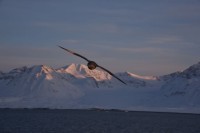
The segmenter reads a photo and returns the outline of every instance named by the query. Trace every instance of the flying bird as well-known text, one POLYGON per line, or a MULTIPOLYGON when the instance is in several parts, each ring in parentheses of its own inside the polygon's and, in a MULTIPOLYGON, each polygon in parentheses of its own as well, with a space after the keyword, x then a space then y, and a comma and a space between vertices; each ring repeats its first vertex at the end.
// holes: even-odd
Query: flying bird
POLYGON ((126 83, 116 76, 111 72, 103 67, 98 65, 96 62, 92 61, 81 55, 70 50, 60 46, 57 46, 64 50, 68 52, 81 58, 87 61, 88 62, 87 65, 90 70, 93 70, 98 67, 107 72, 114 77, 124 84, 126 85, 126 83))

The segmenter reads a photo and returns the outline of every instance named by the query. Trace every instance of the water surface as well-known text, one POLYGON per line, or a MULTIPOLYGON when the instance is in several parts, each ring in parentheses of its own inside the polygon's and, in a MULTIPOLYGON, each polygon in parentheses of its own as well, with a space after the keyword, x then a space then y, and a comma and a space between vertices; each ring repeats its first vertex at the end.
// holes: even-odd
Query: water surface
POLYGON ((0 109, 0 133, 200 133, 200 115, 195 114, 167 113, 145 112, 128 112, 114 110, 112 111, 86 110, 59 110, 37 109, 0 109))

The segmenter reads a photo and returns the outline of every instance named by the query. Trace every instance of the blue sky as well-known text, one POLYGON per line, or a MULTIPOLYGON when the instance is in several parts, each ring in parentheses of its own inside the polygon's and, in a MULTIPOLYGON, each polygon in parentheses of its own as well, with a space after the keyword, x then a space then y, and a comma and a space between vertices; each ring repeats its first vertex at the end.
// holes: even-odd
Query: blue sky
POLYGON ((17 67, 44 64, 57 68, 73 63, 86 63, 85 61, 67 53, 57 47, 59 45, 75 51, 81 54, 114 72, 122 72, 127 71, 142 75, 161 75, 185 69, 189 66, 200 61, 200 0, 154 0, 150 1, 146 0, 60 0, 0 0, 0 65, 0 71, 8 71, 17 67))

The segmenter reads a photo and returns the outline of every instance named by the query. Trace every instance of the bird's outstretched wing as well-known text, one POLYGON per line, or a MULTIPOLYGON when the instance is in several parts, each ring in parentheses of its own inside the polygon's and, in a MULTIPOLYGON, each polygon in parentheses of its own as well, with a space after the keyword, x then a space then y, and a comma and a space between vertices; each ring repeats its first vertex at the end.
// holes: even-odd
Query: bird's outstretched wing
POLYGON ((109 74, 117 79, 124 84, 127 85, 126 83, 116 76, 111 72, 103 67, 102 67, 98 65, 98 67, 109 73, 109 74))
MULTIPOLYGON (((79 54, 67 49, 60 46, 57 47, 61 47, 59 48, 63 49, 72 54, 82 58, 89 62, 91 61, 89 60, 85 57, 79 54)), ((127 84, 125 82, 120 79, 108 70, 98 65, 96 66, 98 67, 109 73, 109 74, 117 79, 124 84, 127 84)))
POLYGON ((63 49, 72 54, 82 58, 83 59, 89 62, 91 60, 89 60, 85 57, 79 54, 67 49, 60 46, 57 47, 61 47, 59 48, 63 49))

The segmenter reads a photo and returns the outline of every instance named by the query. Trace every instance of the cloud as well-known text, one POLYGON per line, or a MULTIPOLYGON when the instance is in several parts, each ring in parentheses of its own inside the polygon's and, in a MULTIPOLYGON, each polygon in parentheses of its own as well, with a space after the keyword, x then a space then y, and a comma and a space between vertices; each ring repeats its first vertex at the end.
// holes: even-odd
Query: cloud
POLYGON ((96 32, 105 33, 120 33, 121 30, 120 27, 115 24, 103 23, 102 24, 98 23, 100 24, 95 24, 90 28, 96 32))
POLYGON ((71 39, 67 39, 65 40, 61 40, 60 43, 63 44, 78 44, 82 41, 79 40, 71 39))
POLYGON ((132 9, 128 9, 123 8, 119 9, 105 9, 97 10, 97 13, 104 15, 114 16, 118 15, 116 16, 122 16, 133 15, 134 14, 136 10, 132 9))
POLYGON ((0 56, 9 57, 14 57, 18 58, 16 57, 23 58, 54 58, 54 55, 51 53, 55 53, 53 48, 45 47, 38 46, 38 47, 23 46, 19 46, 19 45, 17 46, 2 46, 0 50, 0 56))
POLYGON ((156 36, 158 37, 153 37, 148 40, 147 42, 153 44, 160 44, 160 45, 164 44, 168 44, 168 45, 172 43, 173 44, 178 43, 182 43, 185 41, 179 37, 173 36, 156 36))
POLYGON ((80 24, 81 23, 76 22, 72 23, 73 22, 68 23, 70 22, 57 21, 59 22, 48 22, 42 21, 40 22, 33 22, 32 25, 36 27, 49 28, 47 29, 53 30, 65 32, 71 33, 76 32, 76 34, 79 33, 79 34, 84 32, 85 33, 114 33, 118 33, 122 32, 122 28, 121 28, 116 24, 115 24, 108 22, 102 22, 104 23, 98 22, 90 22, 84 23, 84 22, 80 24))
POLYGON ((199 1, 195 1, 198 3, 192 2, 180 4, 171 5, 169 8, 171 9, 169 10, 168 11, 168 15, 170 15, 172 17, 187 19, 191 19, 192 18, 194 19, 195 17, 199 17, 200 8, 199 8, 200 3, 199 1))
POLYGON ((117 51, 128 53, 156 53, 161 52, 164 50, 162 48, 148 47, 143 47, 141 48, 116 48, 117 51))

